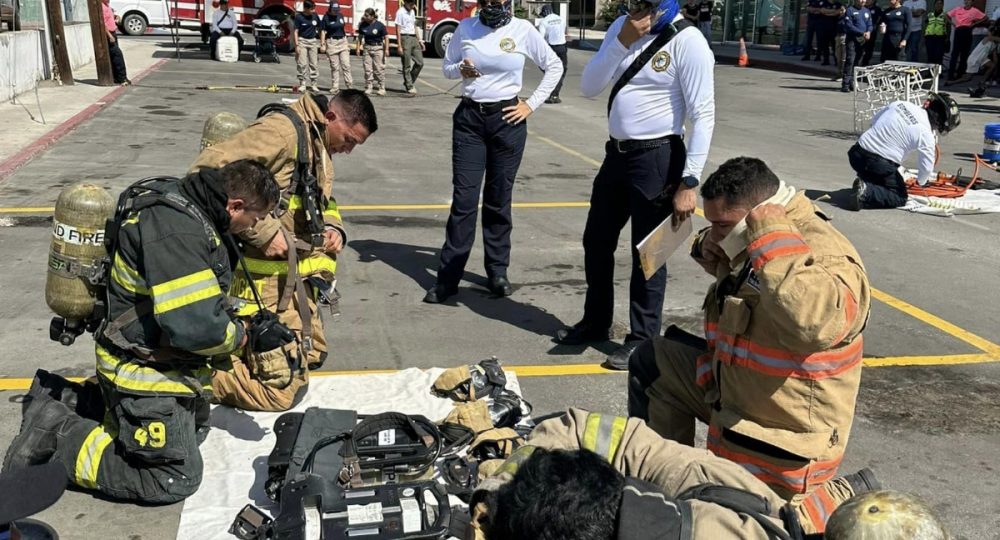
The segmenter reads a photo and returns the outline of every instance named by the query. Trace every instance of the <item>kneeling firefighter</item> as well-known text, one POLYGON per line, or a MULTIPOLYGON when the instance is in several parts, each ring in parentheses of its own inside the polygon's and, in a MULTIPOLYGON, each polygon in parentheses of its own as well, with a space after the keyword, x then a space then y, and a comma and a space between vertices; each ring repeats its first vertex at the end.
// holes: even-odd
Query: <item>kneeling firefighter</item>
MULTIPOLYGON (((202 461, 198 447, 198 428, 206 425, 213 360, 245 346, 258 351, 281 348, 295 336, 266 311, 248 324, 237 318, 227 296, 238 252, 229 233, 238 233, 252 226, 275 206, 280 194, 270 172, 261 165, 243 159, 220 169, 205 169, 180 180, 162 177, 143 180, 124 191, 105 230, 108 259, 103 272, 94 272, 92 282, 101 283, 103 306, 90 317, 97 324, 62 324, 62 328, 96 327, 97 381, 77 384, 39 370, 25 401, 21 429, 9 447, 3 462, 4 471, 47 462, 61 462, 71 483, 115 498, 152 503, 172 503, 193 494, 201 483, 202 461)), ((56 227, 54 246, 67 229, 56 227)), ((49 262, 59 259, 55 248, 49 262)))
MULTIPOLYGON (((261 292, 264 306, 278 314, 279 319, 297 334, 298 339, 283 350, 249 357, 233 357, 231 369, 217 371, 212 380, 213 390, 220 403, 248 410, 280 411, 289 409, 303 397, 308 383, 308 371, 318 369, 327 357, 327 346, 318 304, 333 304, 336 257, 346 243, 346 234, 336 202, 332 195, 333 169, 331 153, 348 153, 377 129, 375 112, 370 100, 360 91, 343 90, 328 100, 323 96, 308 94, 289 106, 270 105, 261 110, 258 120, 230 138, 204 149, 191 168, 219 167, 239 159, 249 159, 264 165, 272 172, 281 191, 280 201, 274 213, 240 235, 244 242, 246 259, 252 280, 261 292)), ((240 316, 252 315, 255 309, 248 281, 239 275, 233 283, 233 295, 247 300, 247 309, 238 311, 240 316)))

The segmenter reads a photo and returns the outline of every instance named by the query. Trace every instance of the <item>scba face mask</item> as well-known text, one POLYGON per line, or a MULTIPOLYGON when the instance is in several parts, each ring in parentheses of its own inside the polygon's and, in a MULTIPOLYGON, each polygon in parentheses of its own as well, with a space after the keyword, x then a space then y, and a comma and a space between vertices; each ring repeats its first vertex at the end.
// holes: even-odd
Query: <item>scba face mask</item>
POLYGON ((677 0, 663 0, 656 4, 649 2, 641 2, 652 11, 651 29, 650 34, 658 34, 668 27, 672 22, 679 12, 680 6, 677 0))
POLYGON ((481 22, 488 27, 496 29, 509 23, 512 18, 512 2, 509 0, 501 4, 497 4, 489 3, 481 4, 478 15, 481 22))

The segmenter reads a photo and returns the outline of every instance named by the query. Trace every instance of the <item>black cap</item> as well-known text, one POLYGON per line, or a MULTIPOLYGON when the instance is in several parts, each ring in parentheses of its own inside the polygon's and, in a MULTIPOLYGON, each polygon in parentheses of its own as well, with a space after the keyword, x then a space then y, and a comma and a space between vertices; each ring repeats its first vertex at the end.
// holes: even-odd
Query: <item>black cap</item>
POLYGON ((42 465, 26 467, 5 472, 0 477, 0 524, 6 524, 38 513, 55 503, 65 491, 67 480, 66 472, 61 463, 55 462, 42 465))
POLYGON ((315 3, 311 0, 305 0, 303 4, 304 9, 311 9, 315 8, 315 3))

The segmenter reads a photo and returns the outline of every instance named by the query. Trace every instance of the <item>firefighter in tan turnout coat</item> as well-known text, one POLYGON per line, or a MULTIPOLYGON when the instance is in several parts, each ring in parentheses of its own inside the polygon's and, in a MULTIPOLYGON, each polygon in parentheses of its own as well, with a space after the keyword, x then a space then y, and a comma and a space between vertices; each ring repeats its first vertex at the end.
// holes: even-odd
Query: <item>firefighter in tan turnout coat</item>
POLYGON ((629 413, 645 420, 663 437, 693 445, 695 418, 709 424, 708 447, 714 454, 738 463, 786 499, 798 501, 837 474, 851 429, 862 364, 862 332, 869 314, 871 293, 865 270, 854 247, 804 195, 785 185, 758 159, 736 158, 722 165, 704 184, 705 216, 713 225, 697 236, 691 254, 716 280, 705 298, 705 341, 672 327, 663 335, 644 344, 630 359, 629 413))
MULTIPOLYGON (((213 389, 218 402, 250 410, 286 410, 301 398, 306 389, 309 369, 318 369, 326 359, 328 348, 316 302, 322 293, 331 292, 337 264, 336 257, 346 243, 346 234, 332 189, 334 175, 331 153, 348 153, 377 130, 376 114, 370 100, 359 91, 345 90, 328 100, 323 96, 308 94, 286 108, 276 107, 244 130, 225 141, 204 149, 191 168, 218 167, 239 159, 250 159, 265 165, 273 174, 282 192, 282 198, 274 213, 242 235, 246 261, 266 308, 277 312, 280 320, 297 333, 298 340, 284 349, 246 358, 233 358, 232 370, 217 370, 213 377, 213 389)), ((238 312, 240 316, 251 316, 258 309, 244 273, 238 272, 231 293, 247 303, 238 312)))

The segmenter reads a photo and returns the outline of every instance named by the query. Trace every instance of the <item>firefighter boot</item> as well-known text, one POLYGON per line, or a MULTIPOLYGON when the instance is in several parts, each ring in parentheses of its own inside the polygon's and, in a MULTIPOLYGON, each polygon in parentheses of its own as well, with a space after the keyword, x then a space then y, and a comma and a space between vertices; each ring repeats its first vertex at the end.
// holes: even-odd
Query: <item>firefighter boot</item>
POLYGON ((64 428, 68 420, 76 415, 65 404, 43 395, 35 397, 24 413, 20 433, 13 439, 4 458, 2 471, 8 471, 48 462, 56 451, 57 436, 64 428))
POLYGON ((100 422, 104 418, 105 407, 101 390, 99 384, 90 380, 79 383, 72 382, 58 375, 39 369, 36 373, 30 389, 22 402, 22 415, 26 411, 33 399, 42 395, 61 402, 81 416, 100 422))
POLYGON ((797 502, 793 501, 792 506, 797 504, 796 513, 803 532, 808 535, 823 534, 827 522, 837 507, 856 495, 881 489, 881 484, 870 469, 866 468, 855 473, 830 480, 817 487, 814 491, 797 502))

